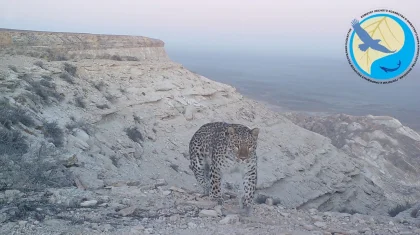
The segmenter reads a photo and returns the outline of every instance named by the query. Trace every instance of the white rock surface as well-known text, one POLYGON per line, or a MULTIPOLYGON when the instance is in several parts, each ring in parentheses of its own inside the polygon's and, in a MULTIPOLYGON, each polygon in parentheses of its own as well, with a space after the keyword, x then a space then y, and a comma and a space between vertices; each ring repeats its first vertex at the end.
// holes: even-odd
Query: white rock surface
POLYGON ((219 221, 220 224, 233 224, 238 223, 240 219, 238 215, 232 214, 227 215, 225 218, 224 218, 219 221))
POLYGON ((420 135, 411 129, 403 125, 395 118, 383 116, 375 116, 369 115, 365 117, 359 117, 342 114, 338 115, 316 116, 310 116, 300 113, 288 113, 286 116, 296 124, 305 128, 320 134, 331 139, 334 146, 342 150, 348 155, 362 163, 362 173, 377 185, 383 189, 386 197, 401 204, 418 200, 420 193, 418 177, 420 172, 420 159, 418 158, 420 151, 420 135))
POLYGON ((200 217, 217 217, 218 215, 218 213, 214 210, 201 210, 199 214, 200 217))
POLYGON ((87 201, 83 201, 80 205, 80 206, 85 207, 91 207, 97 205, 98 201, 96 200, 89 200, 87 201))
MULTIPOLYGON (((65 94, 65 99, 69 101, 82 94, 86 103, 95 104, 108 104, 110 109, 101 109, 92 104, 81 108, 65 101, 58 104, 42 107, 43 117, 48 120, 55 120, 63 127, 68 124, 81 126, 70 130, 64 149, 70 153, 76 153, 81 166, 68 168, 87 189, 95 189, 121 182, 130 182, 141 181, 141 185, 155 185, 160 188, 166 184, 187 190, 201 191, 190 169, 187 153, 189 140, 196 130, 205 123, 213 121, 222 121, 240 123, 250 127, 259 127, 261 131, 257 152, 259 156, 258 196, 264 198, 269 197, 287 208, 304 207, 317 207, 322 210, 355 210, 361 213, 380 214, 387 213, 389 203, 382 188, 375 184, 371 184, 370 177, 363 173, 364 166, 356 159, 337 149, 328 138, 293 124, 290 120, 259 103, 245 98, 231 86, 215 82, 187 70, 180 65, 168 60, 135 62, 106 60, 82 60, 70 63, 77 67, 77 77, 74 84, 70 84, 52 75, 58 91, 65 94), (188 106, 194 107, 193 118, 186 118, 184 110, 188 106), (127 127, 137 131, 138 136, 131 138, 127 135, 127 127), (105 83, 100 90, 97 89, 99 81, 105 83), (116 97, 110 102, 110 94, 116 97)), ((16 56, 11 58, 2 57, 0 62, 6 65, 15 63, 21 67, 30 67, 37 59, 16 56)), ((62 68, 62 62, 44 62, 44 66, 47 71, 62 68)), ((234 188, 239 188, 239 174, 226 177, 226 181, 233 183, 234 188)), ((385 137, 376 131, 377 138, 385 137)))
MULTIPOLYGON (((365 233, 366 224, 357 222, 362 218, 351 220, 355 215, 336 213, 324 219, 319 212, 334 211, 363 214, 363 221, 368 221, 371 234, 393 234, 397 231, 417 233, 414 222, 407 218, 407 223, 389 223, 388 210, 396 204, 390 200, 401 202, 418 192, 418 160, 420 136, 394 119, 379 117, 353 117, 345 115, 309 120, 297 116, 280 114, 258 102, 245 98, 231 86, 216 82, 191 72, 167 58, 161 43, 124 39, 123 48, 114 37, 108 37, 110 48, 71 48, 75 59, 67 61, 49 61, 27 56, 1 54, 0 63, 2 96, 12 104, 30 112, 36 118, 34 126, 14 125, 31 143, 29 151, 21 158, 30 163, 31 174, 37 173, 38 179, 49 185, 38 191, 28 192, 0 191, 0 201, 8 204, 0 210, 1 234, 14 234, 18 225, 14 221, 34 219, 40 223, 34 227, 24 225, 21 233, 29 234, 62 233, 70 231, 79 234, 125 234, 129 233, 178 234, 309 234, 316 232, 349 234, 356 231, 365 233), (213 121, 224 121, 259 128, 257 203, 251 217, 244 217, 231 213, 238 205, 236 196, 228 196, 225 208, 215 208, 216 203, 203 196, 189 167, 188 154, 188 142, 200 125, 213 121), (64 100, 60 101, 50 97, 47 102, 33 90, 28 91, 30 80, 25 74, 35 81, 46 83, 50 76, 57 92, 64 100), (44 121, 56 122, 63 131, 62 147, 55 144, 41 145, 45 138, 43 131, 44 121), (77 68, 72 84, 59 77, 64 69, 64 62, 77 68), (115 55, 139 57, 137 61, 121 61, 114 59, 99 59, 105 52, 115 55), (90 198, 95 198, 103 206, 78 208, 90 198), (65 164, 70 156, 77 156, 77 164, 65 164), (80 98, 87 105, 76 105, 80 98), (33 64, 42 60, 42 68, 33 64), (317 208, 312 213, 305 209, 317 208), (17 73, 9 67, 16 66, 17 73)), ((27 185, 28 181, 16 179, 11 183, 9 175, 16 171, 8 170, 0 173, 0 187, 7 189, 17 183, 27 185)), ((238 174, 226 177, 228 194, 238 196, 239 178, 238 174)), ((74 36, 69 41, 90 38, 74 36)), ((19 48, 9 48, 12 54, 19 48)), ((56 39, 68 37, 60 34, 56 39)))

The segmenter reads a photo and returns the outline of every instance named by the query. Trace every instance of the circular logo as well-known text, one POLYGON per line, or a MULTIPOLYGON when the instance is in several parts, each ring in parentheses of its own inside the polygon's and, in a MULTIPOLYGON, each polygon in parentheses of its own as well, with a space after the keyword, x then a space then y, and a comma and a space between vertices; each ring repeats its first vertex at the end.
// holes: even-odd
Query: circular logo
POLYGON ((413 68, 417 61, 419 54, 419 41, 417 33, 410 21, 400 14, 394 11, 383 9, 368 12, 360 17, 362 18, 352 20, 351 25, 352 26, 347 35, 345 48, 348 61, 355 72, 361 77, 371 82, 379 84, 386 84, 395 82, 405 77, 413 68))

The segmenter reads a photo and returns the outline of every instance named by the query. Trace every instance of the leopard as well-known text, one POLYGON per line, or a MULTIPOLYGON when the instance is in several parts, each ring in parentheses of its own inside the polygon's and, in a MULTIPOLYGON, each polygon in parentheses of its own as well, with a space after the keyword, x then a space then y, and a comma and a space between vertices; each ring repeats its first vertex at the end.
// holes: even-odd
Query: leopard
POLYGON ((203 195, 209 196, 211 200, 217 201, 219 205, 223 205, 224 201, 222 194, 222 177, 227 174, 240 171, 242 178, 242 192, 239 198, 239 202, 240 208, 244 214, 250 215, 251 210, 254 200, 257 183, 257 145, 260 128, 255 128, 251 129, 244 125, 236 123, 218 122, 210 122, 201 126, 193 135, 189 143, 190 167, 198 183, 203 189, 203 195))

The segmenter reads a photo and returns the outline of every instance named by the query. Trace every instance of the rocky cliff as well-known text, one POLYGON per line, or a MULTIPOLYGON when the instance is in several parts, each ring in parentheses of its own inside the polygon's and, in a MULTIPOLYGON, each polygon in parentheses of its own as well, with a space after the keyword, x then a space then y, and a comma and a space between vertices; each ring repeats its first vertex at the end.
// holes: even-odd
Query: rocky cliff
POLYGON ((395 118, 383 116, 374 116, 370 115, 361 117, 352 116, 343 114, 338 115, 318 116, 311 116, 300 113, 289 113, 285 115, 296 124, 306 129, 320 134, 331 139, 333 145, 342 150, 348 155, 363 162, 363 174, 367 176, 384 190, 387 197, 402 204, 406 202, 416 202, 420 196, 418 177, 420 173, 420 135, 411 129, 403 125, 395 118))
MULTIPOLYGON (((0 211, 0 222, 5 223, 2 232, 9 233, 17 229, 32 234, 71 229, 76 233, 152 233, 156 231, 163 234, 209 233, 220 226, 220 231, 229 231, 229 223, 239 231, 242 223, 251 226, 255 223, 266 224, 265 229, 256 229, 254 233, 265 234, 282 229, 302 234, 315 230, 333 233, 351 231, 362 231, 364 223, 374 217, 368 231, 391 235, 395 231, 413 231, 413 221, 401 220, 390 223, 386 216, 389 210, 399 203, 395 196, 407 193, 385 187, 378 172, 388 170, 379 165, 376 171, 366 172, 366 160, 355 157, 350 147, 344 148, 331 136, 299 126, 294 118, 278 113, 255 101, 247 99, 237 92, 234 87, 209 80, 168 59, 161 41, 142 37, 17 31, 0 31, 1 54, 0 59, 1 106, 0 125, 0 202, 4 206, 0 211), (226 191, 227 208, 219 208, 203 199, 192 173, 188 166, 188 143, 192 135, 201 125, 211 121, 227 121, 260 128, 258 153, 259 159, 258 193, 257 204, 254 220, 241 218, 223 211, 236 206, 238 175, 229 176, 223 184, 226 191), (334 214, 330 211, 359 214, 357 218, 347 214, 334 214), (336 221, 348 222, 344 227, 336 221), (214 225, 215 217, 222 219, 214 225)), ((397 151, 403 148, 389 140, 388 151, 397 151)), ((416 154, 417 148, 411 147, 410 154, 416 154)), ((399 178, 392 181, 396 186, 400 183, 399 178)))
POLYGON ((4 29, 0 31, 0 46, 1 50, 9 54, 14 54, 27 55, 52 60, 83 59, 94 59, 99 58, 106 59, 112 56, 116 59, 123 60, 165 60, 168 58, 164 48, 164 42, 160 40, 145 37, 137 36, 109 35, 86 34, 74 33, 61 33, 28 31, 12 31, 4 29))

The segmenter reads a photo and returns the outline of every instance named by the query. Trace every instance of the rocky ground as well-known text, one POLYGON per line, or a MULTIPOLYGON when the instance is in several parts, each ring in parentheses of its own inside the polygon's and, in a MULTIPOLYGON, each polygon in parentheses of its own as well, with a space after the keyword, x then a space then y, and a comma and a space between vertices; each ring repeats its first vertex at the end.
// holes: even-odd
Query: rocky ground
POLYGON ((373 216, 332 212, 321 212, 315 209, 287 209, 279 205, 273 205, 273 200, 269 199, 263 204, 257 204, 250 216, 243 216, 237 212, 238 204, 236 199, 232 194, 224 206, 220 206, 197 193, 192 192, 173 186, 167 185, 166 180, 160 179, 153 185, 139 187, 137 186, 119 185, 97 190, 83 190, 75 188, 47 189, 41 192, 23 192, 16 190, 8 190, 0 193, 0 200, 6 202, 0 211, 0 219, 3 223, 0 229, 0 234, 176 234, 274 234, 278 235, 285 234, 295 235, 318 234, 420 234, 420 230, 418 221, 400 218, 392 218, 388 216, 373 216))
MULTIPOLYGON (((361 117, 329 118, 312 121, 303 116, 279 113, 255 101, 247 99, 230 86, 212 81, 188 70, 167 58, 161 41, 132 37, 99 37, 59 34, 53 37, 31 33, 29 38, 16 32, 13 37, 23 37, 19 44, 31 39, 41 44, 47 41, 73 41, 69 45, 77 44, 82 39, 90 41, 69 49, 69 53, 42 50, 29 53, 25 48, 10 48, 0 55, 0 234, 419 234, 418 206, 413 207, 419 191, 416 181, 420 140, 418 134, 394 120, 383 120, 379 117, 361 117), (212 121, 225 121, 260 128, 257 153, 259 170, 256 203, 253 213, 250 217, 239 215, 236 197, 239 184, 237 173, 225 178, 223 183, 226 194, 226 204, 221 208, 201 195, 189 166, 188 145, 190 138, 201 125, 212 121), (86 50, 90 43, 94 43, 93 49, 86 50)), ((0 44, 8 43, 8 35, 0 37, 0 44)))

